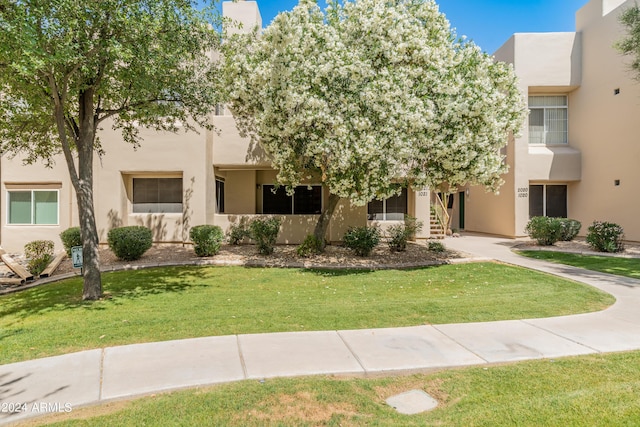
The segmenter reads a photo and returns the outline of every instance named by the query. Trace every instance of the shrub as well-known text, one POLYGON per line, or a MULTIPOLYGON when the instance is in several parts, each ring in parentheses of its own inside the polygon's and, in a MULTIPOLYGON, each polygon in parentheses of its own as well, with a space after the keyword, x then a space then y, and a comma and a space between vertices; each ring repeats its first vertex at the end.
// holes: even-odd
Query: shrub
POLYGON ((237 245, 241 243, 245 238, 251 237, 251 232, 249 226, 245 217, 242 218, 238 224, 232 224, 229 228, 227 235, 228 242, 232 245, 237 245))
POLYGON ((440 253, 444 252, 445 251, 445 247, 443 243, 436 241, 429 241, 428 244, 428 250, 433 252, 440 253))
POLYGON ((60 233, 60 237, 66 252, 68 256, 71 256, 71 248, 75 246, 82 246, 82 241, 81 236, 80 227, 72 227, 67 229, 60 233))
POLYGON ((308 234, 302 244, 296 249, 297 254, 302 257, 311 257, 309 256, 320 254, 322 251, 323 242, 317 238, 314 234, 308 234))
POLYGON ((250 222, 251 238, 256 242, 260 254, 269 255, 273 253, 279 232, 281 223, 280 218, 273 217, 269 218, 256 218, 250 222))
POLYGON ((380 230, 376 227, 363 226, 359 227, 350 227, 344 235, 343 240, 344 246, 354 251, 359 256, 368 256, 379 243, 381 236, 380 230))
POLYGON ((194 250, 197 256, 202 257, 217 255, 224 239, 224 235, 221 227, 214 225, 200 225, 191 228, 189 234, 190 238, 194 244, 194 250))
POLYGON ((588 229, 586 240, 589 245, 596 250, 602 252, 620 252, 624 250, 624 242, 623 244, 624 233, 623 228, 619 225, 614 223, 595 221, 588 229))
POLYGON ((530 219, 526 226, 525 230, 532 239, 536 240, 539 245, 547 246, 552 245, 560 239, 562 232, 561 220, 558 218, 539 216, 530 219))
POLYGON ((49 264, 52 261, 54 252, 54 242, 49 240, 38 240, 27 243, 24 247, 24 254, 28 261, 28 271, 35 276, 39 276, 49 264))
POLYGON ((560 236, 560 241, 572 241, 578 234, 581 228, 581 224, 578 220, 570 219, 560 218, 561 231, 560 236))
POLYGON ((125 226, 111 229, 108 233, 107 238, 109 247, 117 257, 122 260, 130 261, 139 259, 152 245, 152 234, 151 230, 143 226, 125 226))
POLYGON ((415 234, 422 229, 422 222, 417 220, 415 217, 405 216, 405 223, 391 226, 387 229, 388 243, 391 251, 400 252, 406 250, 407 242, 415 237, 415 234))

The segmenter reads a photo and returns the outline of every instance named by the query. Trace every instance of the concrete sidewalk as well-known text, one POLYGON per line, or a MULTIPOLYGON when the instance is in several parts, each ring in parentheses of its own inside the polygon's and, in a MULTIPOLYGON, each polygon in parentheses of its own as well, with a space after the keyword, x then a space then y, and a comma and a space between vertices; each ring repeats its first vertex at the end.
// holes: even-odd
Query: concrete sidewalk
POLYGON ((358 330, 257 334, 200 338, 112 347, 0 366, 0 424, 53 412, 67 412, 80 406, 166 390, 250 379, 325 374, 352 374, 363 375, 516 361, 640 349, 640 281, 520 257, 511 251, 514 240, 470 235, 459 238, 450 238, 445 241, 446 247, 484 259, 488 258, 545 272, 589 284, 614 295, 617 301, 610 309, 596 313, 541 319, 358 330))

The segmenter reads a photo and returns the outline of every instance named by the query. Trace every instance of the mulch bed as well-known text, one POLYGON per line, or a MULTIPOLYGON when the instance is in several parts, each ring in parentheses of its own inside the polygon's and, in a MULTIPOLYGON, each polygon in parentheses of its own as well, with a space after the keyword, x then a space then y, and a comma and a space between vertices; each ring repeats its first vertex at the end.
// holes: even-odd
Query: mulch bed
MULTIPOLYGON (((255 245, 224 245, 218 254, 212 257, 197 257, 191 245, 187 244, 158 244, 149 249, 138 261, 119 261, 107 247, 100 247, 100 264, 103 271, 108 271, 141 267, 188 264, 223 265, 240 265, 274 267, 323 268, 353 268, 362 269, 407 268, 444 264, 450 259, 461 257, 454 251, 439 252, 429 251, 425 244, 417 243, 410 243, 405 252, 391 252, 386 245, 379 245, 369 257, 359 257, 345 247, 337 245, 328 245, 324 253, 307 258, 299 257, 296 252, 297 245, 278 245, 272 255, 260 255, 255 245)), ((71 260, 67 257, 53 273, 52 278, 67 276, 74 273, 79 274, 79 269, 74 269, 71 260)), ((21 285, 0 285, 0 291, 14 291, 34 283, 34 282, 21 285)))

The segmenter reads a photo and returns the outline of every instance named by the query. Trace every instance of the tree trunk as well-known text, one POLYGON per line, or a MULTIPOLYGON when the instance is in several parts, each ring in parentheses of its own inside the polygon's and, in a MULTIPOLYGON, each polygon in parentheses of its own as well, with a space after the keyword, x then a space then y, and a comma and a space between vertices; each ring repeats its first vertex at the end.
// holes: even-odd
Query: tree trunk
POLYGON ((314 235, 317 240, 321 242, 321 249, 324 250, 326 243, 325 239, 327 230, 332 216, 335 210, 340 199, 340 197, 333 194, 329 194, 329 199, 327 204, 323 210, 319 218, 314 231, 314 235))
POLYGON ((102 297, 102 288, 98 250, 99 242, 95 218, 92 185, 84 180, 80 176, 80 189, 76 189, 78 207, 83 251, 83 300, 95 300, 102 297))
POLYGON ((54 108, 54 116, 70 178, 76 194, 83 251, 83 300, 95 300, 102 297, 102 287, 99 263, 99 255, 98 248, 99 242, 95 218, 95 213, 93 199, 93 157, 97 125, 96 114, 94 108, 94 90, 90 87, 79 92, 78 101, 78 118, 77 123, 66 115, 64 92, 60 95, 59 88, 52 75, 50 78, 50 86, 54 108), (73 144, 77 152, 77 168, 75 158, 73 154, 73 144))
POLYGON ((96 131, 93 104, 93 91, 89 90, 80 94, 79 125, 79 136, 77 140, 78 164, 78 179, 74 186, 76 191, 83 250, 83 300, 95 300, 102 297, 102 288, 98 250, 99 242, 95 218, 93 191, 93 159, 96 131))

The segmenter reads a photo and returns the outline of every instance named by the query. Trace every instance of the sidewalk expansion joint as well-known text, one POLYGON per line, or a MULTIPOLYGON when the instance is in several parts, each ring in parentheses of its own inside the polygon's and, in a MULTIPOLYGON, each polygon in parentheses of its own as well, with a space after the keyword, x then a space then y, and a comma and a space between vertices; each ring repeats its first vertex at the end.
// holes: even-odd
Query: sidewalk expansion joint
POLYGON ((243 374, 245 380, 248 379, 248 374, 245 360, 243 354, 240 342, 240 335, 234 335, 236 336, 236 340, 239 358, 240 361, 243 374))
POLYGON ((440 325, 429 325, 432 327, 441 334, 449 339, 467 351, 476 356, 487 364, 488 364, 492 363, 490 362, 479 354, 474 351, 463 344, 454 338, 448 335, 437 327, 440 325))
POLYGON ((99 368, 99 381, 98 400, 99 402, 103 400, 102 395, 103 390, 104 372, 104 364, 106 348, 102 348, 101 351, 100 363, 99 368))
POLYGON ((536 328, 540 330, 560 338, 578 345, 588 349, 592 350, 597 353, 602 353, 602 351, 578 341, 559 334, 549 329, 540 326, 533 323, 529 320, 519 320, 528 325, 536 328))
POLYGON ((336 333, 341 340, 349 351, 353 356, 362 369, 365 375, 369 374, 369 371, 367 370, 357 354, 356 353, 337 329, 336 333))

